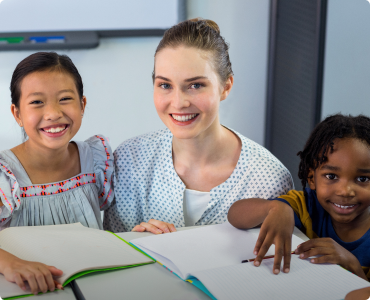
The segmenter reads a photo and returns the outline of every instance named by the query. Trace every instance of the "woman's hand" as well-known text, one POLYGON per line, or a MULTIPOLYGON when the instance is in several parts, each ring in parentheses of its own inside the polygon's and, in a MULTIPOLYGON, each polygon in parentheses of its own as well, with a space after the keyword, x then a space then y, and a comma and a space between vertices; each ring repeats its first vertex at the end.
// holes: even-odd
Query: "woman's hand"
POLYGON ((26 290, 26 286, 25 282, 27 281, 32 293, 36 295, 40 292, 46 293, 48 290, 53 291, 57 288, 59 289, 63 289, 62 285, 54 280, 52 276, 60 276, 64 273, 62 271, 52 266, 48 266, 44 264, 36 262, 27 261, 20 259, 5 251, 1 250, 0 255, 0 271, 5 277, 8 281, 16 283, 22 290, 26 290))
POLYGON ((275 253, 273 270, 274 274, 278 274, 280 271, 282 257, 284 256, 284 261, 283 272, 288 273, 290 269, 291 251, 291 243, 295 222, 293 209, 288 205, 282 202, 275 200, 269 202, 270 208, 268 214, 262 224, 257 242, 254 249, 254 254, 258 256, 254 259, 254 265, 258 267, 261 263, 263 258, 272 244, 275 244, 275 253))
POLYGON ((176 229, 174 225, 169 223, 153 219, 150 219, 147 223, 143 221, 140 225, 136 225, 132 230, 133 231, 139 232, 143 232, 147 231, 156 234, 168 233, 172 232, 176 232, 176 229))
POLYGON ((313 256, 319 255, 321 257, 313 258, 311 259, 311 263, 317 264, 326 263, 337 264, 366 280, 368 280, 357 258, 350 252, 341 246, 330 238, 315 238, 317 239, 312 239, 299 245, 295 251, 295 253, 300 255, 300 258, 304 259, 313 256))
POLYGON ((361 300, 361 299, 365 300, 370 298, 370 287, 366 287, 361 289, 355 290, 351 292, 346 295, 345 300, 361 300))

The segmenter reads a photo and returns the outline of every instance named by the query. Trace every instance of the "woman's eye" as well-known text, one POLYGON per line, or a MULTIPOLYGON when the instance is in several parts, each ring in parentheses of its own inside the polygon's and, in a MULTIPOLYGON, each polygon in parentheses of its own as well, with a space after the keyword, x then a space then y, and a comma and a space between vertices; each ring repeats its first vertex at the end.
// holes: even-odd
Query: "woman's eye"
POLYGON ((370 180, 369 177, 363 176, 361 176, 357 178, 358 181, 362 183, 368 182, 370 180))
POLYGON ((326 174, 325 177, 330 180, 338 179, 336 178, 338 177, 334 174, 326 174))
POLYGON ((161 87, 163 89, 170 89, 171 85, 166 83, 163 83, 158 86, 161 87))
POLYGON ((202 84, 198 83, 195 83, 191 85, 190 88, 193 89, 198 89, 202 87, 202 84))

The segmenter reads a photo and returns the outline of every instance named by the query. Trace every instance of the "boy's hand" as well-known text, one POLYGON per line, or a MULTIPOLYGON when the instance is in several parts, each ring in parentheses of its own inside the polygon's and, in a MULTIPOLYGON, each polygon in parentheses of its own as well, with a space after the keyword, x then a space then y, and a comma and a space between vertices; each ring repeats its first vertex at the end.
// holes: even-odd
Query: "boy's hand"
POLYGON ((143 232, 147 231, 156 234, 168 233, 172 232, 176 232, 176 228, 175 228, 174 224, 172 224, 157 220, 153 219, 151 219, 147 222, 149 223, 143 222, 139 225, 137 225, 131 230, 134 231, 139 232, 143 232))
POLYGON ((57 288, 59 289, 63 289, 62 285, 54 280, 52 276, 60 276, 64 273, 62 271, 52 266, 48 266, 44 264, 36 262, 26 261, 18 258, 12 255, 8 255, 6 263, 3 263, 1 272, 5 277, 8 281, 16 283, 22 290, 26 290, 26 286, 25 282, 27 281, 32 293, 36 295, 40 292, 46 293, 48 290, 53 291, 57 288))
POLYGON ((301 259, 319 255, 321 257, 313 258, 311 259, 311 263, 318 264, 322 263, 326 263, 337 264, 350 271, 362 278, 368 280, 359 262, 355 256, 350 252, 341 246, 332 239, 330 238, 316 238, 305 242, 299 245, 295 251, 296 254, 299 254, 301 259))
POLYGON ((370 287, 366 287, 361 289, 355 290, 351 292, 346 295, 345 300, 351 300, 368 299, 369 296, 370 298, 370 287))
POLYGON ((263 258, 269 249, 271 244, 275 244, 275 253, 273 271, 276 275, 280 272, 281 260, 284 255, 284 263, 283 270, 286 274, 290 270, 291 250, 291 243, 294 226, 294 213, 292 208, 288 205, 276 200, 271 201, 269 212, 261 227, 259 236, 254 249, 254 254, 258 256, 254 261, 254 266, 259 266, 263 258))

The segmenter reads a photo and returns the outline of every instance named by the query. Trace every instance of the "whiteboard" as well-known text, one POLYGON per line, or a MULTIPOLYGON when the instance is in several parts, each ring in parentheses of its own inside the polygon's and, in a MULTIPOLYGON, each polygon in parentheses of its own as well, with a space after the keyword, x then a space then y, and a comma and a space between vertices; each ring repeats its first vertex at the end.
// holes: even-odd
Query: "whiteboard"
POLYGON ((149 29, 167 29, 179 22, 179 1, 173 0, 60 0, 0 0, 0 33, 23 32, 84 31, 138 30, 149 29))

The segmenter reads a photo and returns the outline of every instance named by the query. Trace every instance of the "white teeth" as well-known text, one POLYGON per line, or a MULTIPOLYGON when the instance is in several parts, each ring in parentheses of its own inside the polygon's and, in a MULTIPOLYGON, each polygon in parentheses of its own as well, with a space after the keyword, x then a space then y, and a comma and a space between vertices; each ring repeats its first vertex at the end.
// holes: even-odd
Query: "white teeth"
POLYGON ((348 209, 353 207, 356 205, 344 206, 340 205, 335 203, 333 203, 334 205, 343 209, 348 209))
POLYGON ((198 115, 196 114, 184 115, 180 116, 174 115, 172 113, 172 117, 176 120, 182 122, 184 122, 192 119, 198 115))
POLYGON ((52 133, 57 133, 63 131, 66 127, 65 125, 64 127, 60 127, 47 129, 44 129, 45 132, 52 133))

